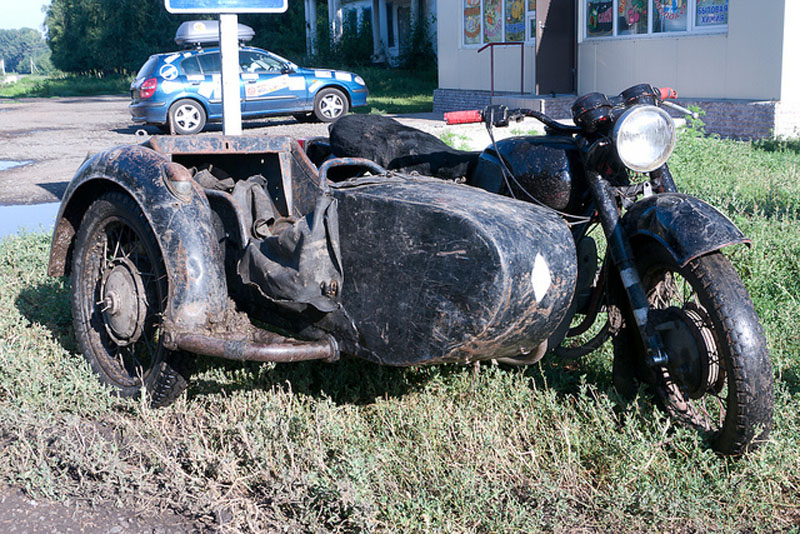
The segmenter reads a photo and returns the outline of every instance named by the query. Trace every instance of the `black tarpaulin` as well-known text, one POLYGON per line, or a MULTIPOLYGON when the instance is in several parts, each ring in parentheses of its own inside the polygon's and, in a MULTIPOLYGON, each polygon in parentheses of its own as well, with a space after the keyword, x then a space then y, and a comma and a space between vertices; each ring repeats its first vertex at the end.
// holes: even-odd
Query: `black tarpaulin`
POLYGON ((378 115, 348 115, 335 122, 329 127, 331 150, 338 157, 360 157, 369 159, 390 170, 399 170, 407 173, 416 172, 420 174, 447 179, 454 179, 467 176, 469 169, 477 160, 478 153, 464 152, 451 148, 435 136, 400 123, 393 119, 378 115))
POLYGON ((238 272, 244 282, 256 287, 267 298, 278 303, 283 303, 296 310, 296 304, 308 304, 322 312, 330 312, 337 308, 343 281, 341 262, 337 201, 328 194, 322 194, 316 199, 314 211, 296 221, 276 218, 276 212, 269 198, 255 180, 252 186, 242 186, 239 196, 240 202, 253 235, 238 266, 238 272), (267 232, 268 226, 272 233, 267 232))

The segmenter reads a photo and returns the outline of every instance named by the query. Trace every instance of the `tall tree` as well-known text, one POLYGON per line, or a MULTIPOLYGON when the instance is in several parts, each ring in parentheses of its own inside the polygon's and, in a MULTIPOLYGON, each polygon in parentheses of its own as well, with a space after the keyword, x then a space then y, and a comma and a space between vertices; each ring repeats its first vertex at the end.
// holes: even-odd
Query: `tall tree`
POLYGON ((21 73, 30 73, 32 63, 39 71, 46 72, 53 70, 50 61, 50 52, 41 33, 31 28, 22 28, 9 30, 0 30, 0 56, 4 61, 6 70, 21 73))
MULTIPOLYGON (((163 0, 52 0, 46 16, 47 39, 53 55, 53 63, 62 70, 69 72, 108 72, 131 71, 138 69, 151 54, 175 50, 174 34, 182 21, 200 18, 196 15, 178 16, 165 11, 163 0)), ((303 4, 299 1, 291 0, 287 13, 262 15, 248 14, 239 17, 241 23, 252 26, 256 34, 252 44, 266 48, 300 61, 305 54, 305 40, 303 4)))

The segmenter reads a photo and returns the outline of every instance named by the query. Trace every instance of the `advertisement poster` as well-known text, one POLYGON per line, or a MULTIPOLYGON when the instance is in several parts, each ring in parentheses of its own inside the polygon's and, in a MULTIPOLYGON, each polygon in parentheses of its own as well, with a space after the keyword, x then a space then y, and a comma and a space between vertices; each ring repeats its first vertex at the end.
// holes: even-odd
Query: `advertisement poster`
POLYGON ((728 0, 697 0, 697 11, 696 26, 703 26, 728 25, 728 0))
POLYGON ((648 19, 648 15, 647 8, 648 0, 618 0, 618 35, 640 34, 647 33, 648 19))
POLYGON ((654 0, 654 5, 656 13, 654 24, 654 32, 686 31, 688 18, 687 13, 687 8, 688 0, 654 0))
POLYGON ((588 37, 594 37, 611 35, 613 30, 613 1, 605 0, 588 0, 587 5, 587 24, 586 29, 588 37))
POLYGON ((464 0, 464 45, 481 44, 481 13, 480 4, 481 0, 464 0))
POLYGON ((502 0, 485 0, 484 7, 484 43, 497 42, 501 42, 503 38, 502 29, 503 24, 502 15, 502 0))
POLYGON ((525 0, 505 0, 505 41, 525 41, 525 0))

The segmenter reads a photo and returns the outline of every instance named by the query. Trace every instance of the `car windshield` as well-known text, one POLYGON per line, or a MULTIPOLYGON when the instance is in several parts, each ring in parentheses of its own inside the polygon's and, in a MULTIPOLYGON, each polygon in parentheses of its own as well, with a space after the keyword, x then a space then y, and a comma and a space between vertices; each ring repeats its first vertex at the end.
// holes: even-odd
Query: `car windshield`
POLYGON ((286 65, 286 62, 283 62, 274 57, 263 53, 251 51, 241 51, 239 55, 241 72, 282 72, 286 65))

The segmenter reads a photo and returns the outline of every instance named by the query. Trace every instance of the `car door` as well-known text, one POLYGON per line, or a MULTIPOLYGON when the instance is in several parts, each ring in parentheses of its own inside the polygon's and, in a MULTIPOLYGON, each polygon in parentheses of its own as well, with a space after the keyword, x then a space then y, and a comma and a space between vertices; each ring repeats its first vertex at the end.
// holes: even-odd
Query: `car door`
POLYGON ((252 50, 241 50, 239 56, 245 97, 244 114, 249 115, 269 114, 294 111, 303 108, 307 100, 307 93, 305 79, 302 75, 296 75, 287 64, 264 52, 252 50))
MULTIPOLYGON (((209 107, 209 118, 218 119, 222 117, 222 95, 221 72, 221 60, 219 51, 211 51, 197 54, 197 59, 203 75, 186 76, 189 82, 197 85, 199 94, 207 100, 209 107)), ((244 98, 244 92, 240 82, 240 100, 244 98)))

